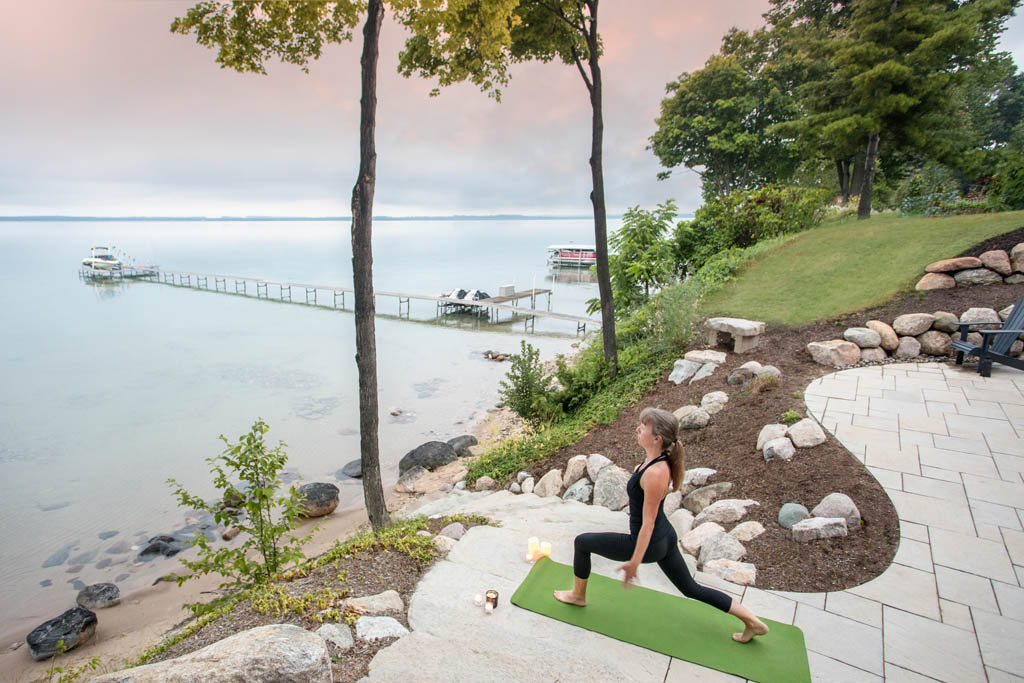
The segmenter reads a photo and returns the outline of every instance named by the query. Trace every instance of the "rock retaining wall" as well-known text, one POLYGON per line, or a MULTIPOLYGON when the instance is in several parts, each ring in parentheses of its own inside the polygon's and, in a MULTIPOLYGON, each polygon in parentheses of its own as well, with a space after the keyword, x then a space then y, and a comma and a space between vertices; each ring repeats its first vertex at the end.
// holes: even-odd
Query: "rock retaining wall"
POLYGON ((919 291, 950 288, 959 286, 1001 284, 1016 284, 1024 282, 1024 243, 1019 243, 1008 253, 1004 250, 994 250, 986 252, 977 257, 960 257, 942 260, 928 265, 925 269, 926 273, 918 282, 915 289, 919 291))

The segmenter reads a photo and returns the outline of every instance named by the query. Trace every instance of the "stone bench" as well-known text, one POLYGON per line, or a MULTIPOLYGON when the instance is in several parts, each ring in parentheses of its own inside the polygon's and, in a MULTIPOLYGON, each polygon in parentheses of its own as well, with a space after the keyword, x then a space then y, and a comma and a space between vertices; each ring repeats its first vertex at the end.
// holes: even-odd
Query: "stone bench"
POLYGON ((712 347, 717 346, 719 333, 729 334, 734 340, 734 352, 740 354, 753 350, 759 344, 760 336, 764 332, 765 326, 764 322, 733 318, 720 317, 708 319, 706 324, 707 330, 707 346, 712 347))

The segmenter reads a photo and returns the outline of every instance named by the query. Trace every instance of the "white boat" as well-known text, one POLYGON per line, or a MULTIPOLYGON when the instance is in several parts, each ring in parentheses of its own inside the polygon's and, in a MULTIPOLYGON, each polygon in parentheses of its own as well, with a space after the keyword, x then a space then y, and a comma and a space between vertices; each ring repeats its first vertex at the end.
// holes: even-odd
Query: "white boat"
POLYGON ((120 270, 123 264, 121 260, 117 259, 111 252, 110 248, 103 246, 92 246, 90 256, 82 260, 82 265, 98 270, 120 270))
POLYGON ((547 247, 549 265, 558 266, 567 266, 588 267, 595 264, 597 256, 595 245, 570 244, 552 245, 547 247))

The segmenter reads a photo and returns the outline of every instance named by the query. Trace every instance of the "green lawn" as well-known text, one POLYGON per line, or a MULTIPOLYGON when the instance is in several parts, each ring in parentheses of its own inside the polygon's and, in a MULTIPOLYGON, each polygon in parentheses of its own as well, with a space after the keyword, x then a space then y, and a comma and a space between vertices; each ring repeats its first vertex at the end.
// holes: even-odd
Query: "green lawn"
POLYGON ((902 292, 911 291, 929 263, 954 256, 989 238, 1024 226, 1024 211, 935 218, 901 218, 893 216, 876 216, 864 222, 851 218, 825 223, 769 250, 745 265, 736 279, 708 297, 702 307, 705 314, 749 318, 778 324, 795 325, 856 311, 882 303, 902 292))

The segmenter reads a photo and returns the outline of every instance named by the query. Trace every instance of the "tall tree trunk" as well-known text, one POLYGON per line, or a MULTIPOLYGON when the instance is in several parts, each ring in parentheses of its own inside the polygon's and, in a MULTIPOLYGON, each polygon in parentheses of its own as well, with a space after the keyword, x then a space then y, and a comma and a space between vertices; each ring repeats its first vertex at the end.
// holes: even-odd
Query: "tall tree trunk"
POLYGON ((858 206, 858 220, 870 218, 873 183, 875 175, 876 160, 878 152, 880 133, 872 133, 869 138, 865 159, 865 168, 863 182, 861 188, 859 205, 858 206))
POLYGON ((854 187, 858 193, 863 182, 865 161, 864 152, 857 152, 853 157, 851 162, 852 168, 850 172, 850 179, 848 184, 851 194, 854 192, 854 187))
POLYGON ((375 184, 375 162, 376 74, 379 50, 379 38, 384 12, 381 0, 369 0, 366 22, 363 31, 363 46, 361 60, 360 165, 358 177, 352 193, 352 226, 351 231, 355 304, 356 358, 358 373, 360 430, 360 450, 364 499, 372 529, 378 530, 388 523, 388 517, 380 475, 378 432, 379 421, 375 337, 375 305, 372 276, 372 218, 375 184))
POLYGON ((849 200, 849 188, 847 171, 848 165, 847 161, 842 159, 835 159, 836 169, 840 188, 841 206, 846 206, 849 200))
POLYGON ((588 64, 591 77, 590 95, 592 107, 592 148, 590 160, 593 187, 591 195, 595 221, 596 265, 601 305, 603 348, 605 360, 609 363, 612 377, 618 372, 613 295, 610 280, 607 241, 607 223, 603 176, 603 125, 601 69, 599 64, 598 11, 598 0, 587 0, 590 13, 589 30, 586 35, 588 50, 588 64))

